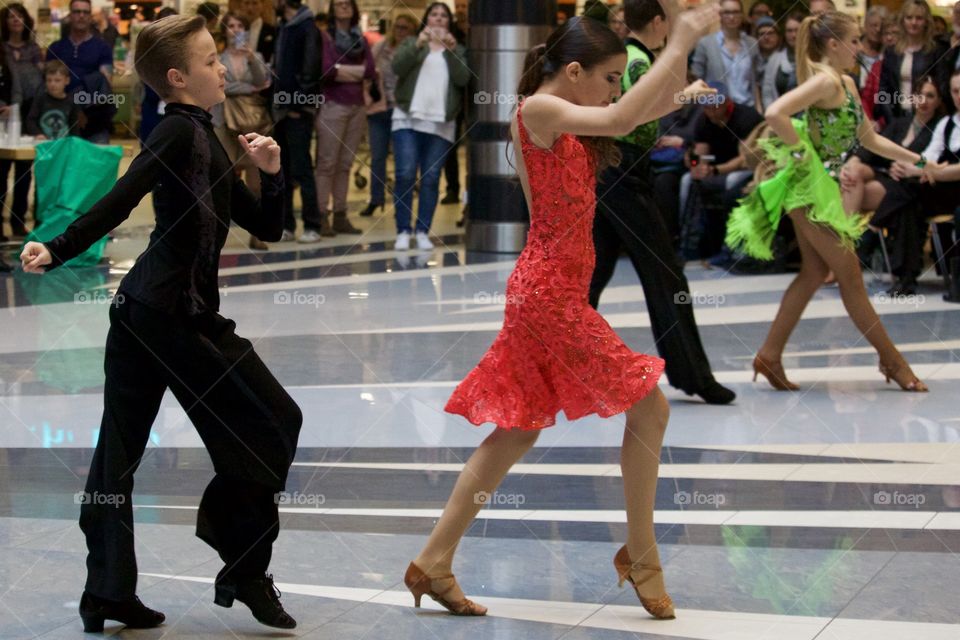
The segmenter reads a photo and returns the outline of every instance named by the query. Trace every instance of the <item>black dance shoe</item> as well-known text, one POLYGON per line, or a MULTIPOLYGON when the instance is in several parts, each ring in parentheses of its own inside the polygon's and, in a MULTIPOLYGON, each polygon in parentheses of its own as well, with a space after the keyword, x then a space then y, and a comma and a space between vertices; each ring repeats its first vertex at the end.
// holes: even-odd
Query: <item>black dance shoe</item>
POLYGON ((84 591, 79 606, 79 611, 84 627, 84 632, 103 632, 104 620, 113 620, 123 624, 128 628, 137 629, 154 628, 165 622, 165 614, 146 607, 135 595, 132 600, 124 601, 114 601, 101 598, 84 591))
POLYGON ((268 574, 262 577, 249 579, 216 581, 214 604, 228 608, 232 606, 235 599, 245 604, 251 611, 256 619, 261 623, 268 626, 285 629, 292 629, 296 627, 296 621, 288 614, 284 610, 280 601, 280 591, 275 587, 272 575, 268 574))
POLYGON ((735 392, 721 385, 716 380, 712 380, 694 393, 702 398, 707 404, 718 405, 724 405, 729 404, 735 400, 736 396, 735 392))

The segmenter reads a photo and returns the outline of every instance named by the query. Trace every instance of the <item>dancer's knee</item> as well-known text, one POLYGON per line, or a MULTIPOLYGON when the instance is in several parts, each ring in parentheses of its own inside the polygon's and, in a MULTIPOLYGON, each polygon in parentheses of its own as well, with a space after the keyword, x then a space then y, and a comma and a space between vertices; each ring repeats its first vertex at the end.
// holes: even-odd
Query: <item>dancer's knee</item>
POLYGON ((662 432, 666 427, 669 420, 670 410, 669 404, 666 398, 659 388, 655 387, 650 393, 631 407, 627 413, 627 428, 632 430, 639 427, 650 428, 656 428, 662 432))

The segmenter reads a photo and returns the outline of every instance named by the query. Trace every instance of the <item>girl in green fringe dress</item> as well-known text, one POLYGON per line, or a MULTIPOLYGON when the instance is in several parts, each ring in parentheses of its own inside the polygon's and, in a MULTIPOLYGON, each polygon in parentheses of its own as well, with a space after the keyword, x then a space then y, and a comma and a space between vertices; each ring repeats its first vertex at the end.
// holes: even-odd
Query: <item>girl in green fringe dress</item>
MULTIPOLYGON (((848 156, 860 144, 877 155, 923 167, 923 157, 878 135, 863 114, 855 84, 842 70, 854 67, 860 39, 859 27, 851 16, 834 11, 806 18, 800 27, 796 48, 798 86, 775 101, 765 112, 766 122, 777 137, 761 139, 760 144, 777 173, 759 183, 731 214, 728 225, 727 244, 759 259, 772 259, 771 245, 783 211, 792 219, 802 257, 801 270, 787 290, 766 339, 753 362, 755 377, 762 373, 777 390, 795 390, 799 388, 787 379, 781 363, 782 352, 806 305, 832 270, 837 279, 843 303, 853 322, 879 354, 881 373, 907 391, 927 391, 890 339, 869 300, 854 247, 867 223, 853 198, 840 193, 839 174, 848 156), (803 119, 791 119, 791 114, 805 112, 803 119)), ((924 171, 924 178, 929 180, 929 166, 924 171)))

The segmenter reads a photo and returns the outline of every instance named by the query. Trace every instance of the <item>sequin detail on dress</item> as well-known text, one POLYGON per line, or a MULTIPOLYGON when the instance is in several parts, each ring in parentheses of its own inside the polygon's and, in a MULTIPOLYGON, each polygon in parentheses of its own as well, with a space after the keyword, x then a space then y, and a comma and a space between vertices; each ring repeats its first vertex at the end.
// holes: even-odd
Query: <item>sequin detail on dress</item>
POLYGON ((595 412, 604 418, 626 411, 656 386, 665 364, 660 358, 632 352, 588 302, 588 290, 595 260, 592 232, 595 207, 595 167, 586 149, 576 137, 565 133, 547 150, 532 144, 522 122, 522 102, 517 112, 518 130, 532 198, 528 239, 507 282, 504 324, 491 348, 454 391, 444 410, 466 417, 473 424, 492 422, 502 428, 538 429, 554 425, 560 409, 570 421, 595 412))

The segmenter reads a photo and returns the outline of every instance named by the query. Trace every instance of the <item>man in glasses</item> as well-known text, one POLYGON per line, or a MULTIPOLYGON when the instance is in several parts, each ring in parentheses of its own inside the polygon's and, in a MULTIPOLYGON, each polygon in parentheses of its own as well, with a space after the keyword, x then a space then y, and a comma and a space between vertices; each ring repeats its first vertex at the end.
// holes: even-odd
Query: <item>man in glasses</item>
POLYGON ((113 52, 94 30, 92 23, 92 6, 90 0, 72 0, 70 4, 69 31, 67 35, 52 44, 47 51, 46 61, 60 60, 68 67, 70 75, 67 91, 83 112, 85 123, 79 135, 90 141, 99 144, 108 144, 113 115, 117 111, 110 83, 113 67, 113 52))

